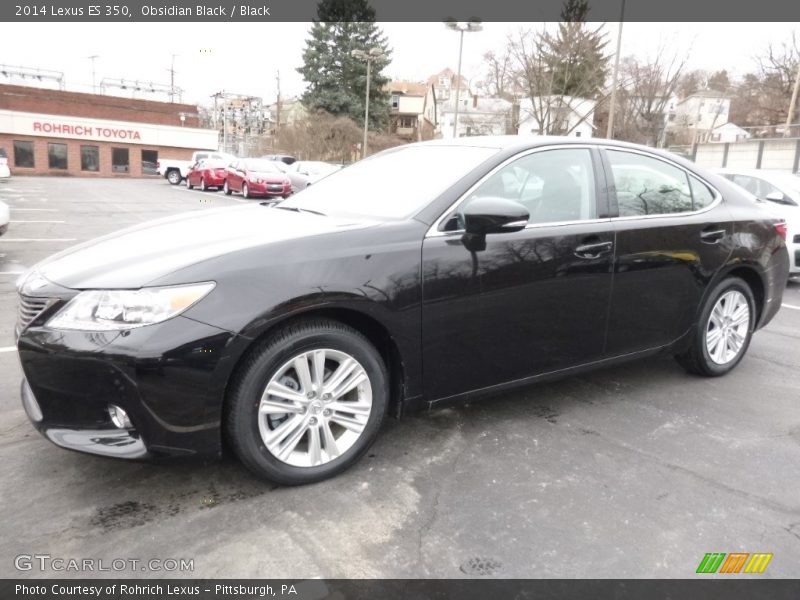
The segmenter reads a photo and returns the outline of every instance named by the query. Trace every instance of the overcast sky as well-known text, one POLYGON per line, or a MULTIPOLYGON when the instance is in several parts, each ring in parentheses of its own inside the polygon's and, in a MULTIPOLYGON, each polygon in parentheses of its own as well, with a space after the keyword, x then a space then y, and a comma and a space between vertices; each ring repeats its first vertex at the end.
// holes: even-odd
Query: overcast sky
MULTIPOLYGON (((65 74, 68 90, 91 91, 92 75, 90 56, 96 54, 96 83, 104 77, 168 83, 170 63, 175 53, 176 84, 185 90, 184 102, 207 104, 211 94, 220 90, 263 97, 268 102, 274 101, 276 93, 276 72, 280 70, 282 96, 301 94, 305 83, 295 69, 300 65, 310 23, 102 23, 18 23, 4 28, 2 61, 6 64, 60 71, 65 74)), ((655 56, 659 51, 689 53, 689 67, 710 70, 728 69, 732 74, 742 74, 753 68, 753 57, 765 50, 768 44, 790 41, 793 30, 800 32, 800 23, 625 23, 623 33, 622 55, 655 56)), ((394 52, 386 74, 395 79, 422 80, 448 66, 456 70, 459 36, 440 23, 380 23, 394 52)), ((502 51, 507 35, 522 27, 541 27, 541 24, 503 23, 486 23, 482 32, 465 34, 462 72, 467 79, 479 79, 482 73, 482 55, 489 50, 502 51)), ((609 39, 608 53, 613 52, 618 24, 610 23, 605 26, 609 39)), ((0 83, 20 83, 18 79, 10 80, 0 75, 0 83)), ((165 96, 146 94, 142 98, 161 99, 165 96)))

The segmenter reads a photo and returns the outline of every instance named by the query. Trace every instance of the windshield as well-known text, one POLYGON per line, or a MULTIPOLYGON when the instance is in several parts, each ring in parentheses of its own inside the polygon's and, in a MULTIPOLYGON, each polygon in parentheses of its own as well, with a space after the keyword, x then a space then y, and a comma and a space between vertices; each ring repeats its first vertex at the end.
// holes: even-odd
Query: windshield
POLYGON ((259 159, 253 159, 245 161, 246 169, 249 171, 265 173, 277 173, 281 172, 274 161, 259 159))
POLYGON ((459 146, 404 146, 378 154, 333 173, 289 199, 280 203, 281 207, 296 208, 337 215, 359 215, 390 219, 400 219, 412 216, 469 171, 498 151, 494 148, 459 146))

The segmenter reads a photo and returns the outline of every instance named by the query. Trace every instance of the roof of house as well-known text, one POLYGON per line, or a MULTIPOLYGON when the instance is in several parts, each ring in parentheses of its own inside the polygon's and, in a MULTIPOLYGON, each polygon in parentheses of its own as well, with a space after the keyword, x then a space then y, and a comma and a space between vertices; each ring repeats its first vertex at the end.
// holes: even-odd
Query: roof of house
MULTIPOLYGON (((435 74, 430 76, 427 80, 427 85, 436 85, 441 77, 445 77, 450 78, 451 82, 455 83, 457 76, 455 72, 448 67, 439 72, 435 74)), ((463 75, 459 77, 461 83, 460 85, 461 89, 468 89, 469 85, 468 80, 465 79, 463 75)))
POLYGON ((427 93, 428 87, 425 83, 405 81, 404 80, 390 81, 385 88, 392 93, 400 93, 411 96, 425 96, 427 93))

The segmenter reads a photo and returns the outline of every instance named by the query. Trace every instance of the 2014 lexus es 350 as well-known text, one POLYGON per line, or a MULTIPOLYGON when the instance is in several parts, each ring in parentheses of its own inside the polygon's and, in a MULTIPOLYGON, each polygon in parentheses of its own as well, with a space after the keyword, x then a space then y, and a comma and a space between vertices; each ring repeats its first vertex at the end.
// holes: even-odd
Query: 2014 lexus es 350
POLYGON ((19 280, 18 353, 23 369, 22 402, 33 425, 57 446, 107 456, 138 459, 175 455, 218 455, 225 440, 245 465, 261 476, 286 485, 312 482, 337 474, 357 461, 374 441, 385 415, 438 406, 550 378, 659 353, 671 353, 688 372, 714 377, 730 371, 745 355, 753 332, 767 324, 779 310, 788 267, 784 225, 731 183, 669 153, 614 141, 561 138, 471 138, 406 145, 372 156, 326 178, 288 200, 192 212, 143 224, 73 247, 36 265, 19 280))

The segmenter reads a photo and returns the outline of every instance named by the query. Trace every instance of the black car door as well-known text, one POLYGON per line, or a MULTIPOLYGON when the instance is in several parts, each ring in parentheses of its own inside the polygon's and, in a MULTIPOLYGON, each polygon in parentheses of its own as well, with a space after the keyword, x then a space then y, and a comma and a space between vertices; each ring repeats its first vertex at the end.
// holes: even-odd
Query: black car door
POLYGON ((610 148, 604 149, 604 163, 609 185, 609 196, 616 235, 614 282, 608 331, 607 354, 611 356, 652 349, 669 344, 688 331, 696 315, 704 291, 711 278, 725 263, 732 250, 733 223, 719 193, 686 169, 664 158, 644 152, 610 148))
POLYGON ((574 146, 530 150, 514 157, 488 174, 431 228, 423 244, 423 325, 422 329, 425 395, 430 399, 438 399, 596 360, 602 357, 611 289, 614 234, 608 213, 604 186, 598 178, 601 168, 598 150, 574 146), (463 234, 463 211, 471 201, 491 196, 520 202, 530 214, 528 226, 520 231, 485 235, 476 242, 463 234))

